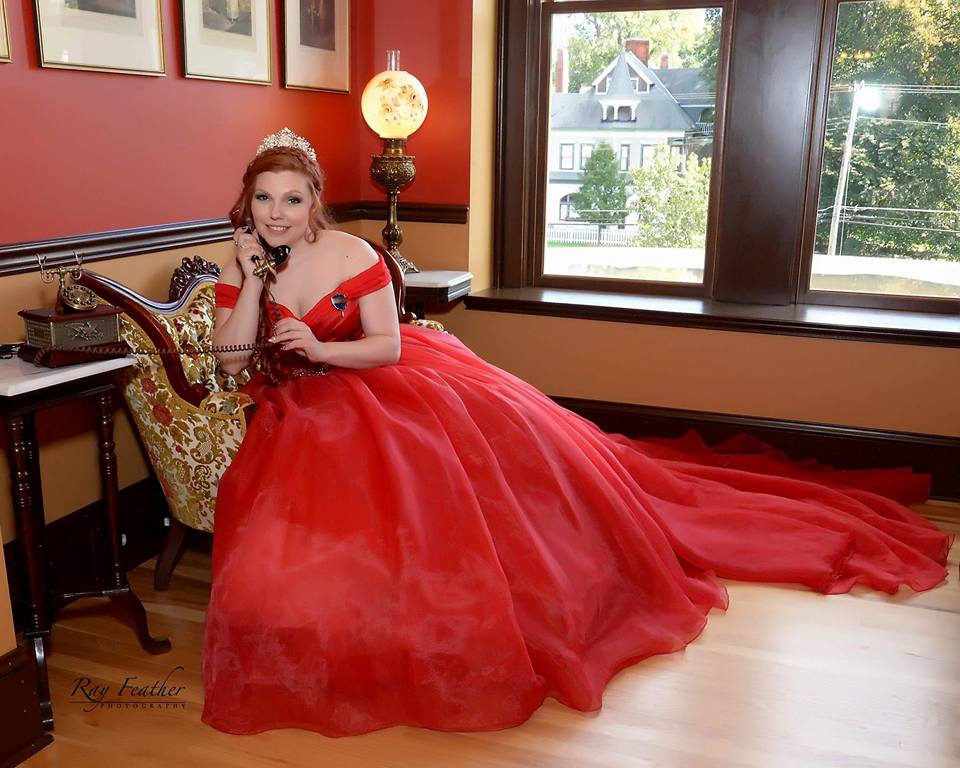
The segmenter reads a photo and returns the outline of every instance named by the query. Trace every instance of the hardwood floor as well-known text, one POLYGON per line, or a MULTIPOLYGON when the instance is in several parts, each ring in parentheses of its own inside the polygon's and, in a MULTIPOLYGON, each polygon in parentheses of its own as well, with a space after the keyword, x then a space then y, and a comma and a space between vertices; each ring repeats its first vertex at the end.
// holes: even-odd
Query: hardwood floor
MULTIPOLYGON (((148 608, 152 629, 173 639, 173 652, 153 658, 140 650, 130 629, 111 616, 109 605, 91 600, 64 610, 54 628, 49 662, 56 726, 54 743, 25 763, 33 768, 128 766, 333 766, 426 767, 549 766, 553 768, 631 767, 638 766, 804 768, 825 766, 946 768, 960 766, 960 596, 957 543, 951 553, 949 583, 921 595, 902 591, 893 598, 860 589, 849 595, 826 597, 798 588, 729 582, 730 611, 712 614, 704 635, 681 653, 654 658, 621 672, 606 689, 603 711, 585 716, 549 699, 526 724, 503 732, 447 733, 399 727, 358 737, 334 739, 295 729, 244 737, 229 736, 202 725, 201 640, 209 583, 209 554, 192 548, 175 572, 169 593, 152 591, 152 562, 131 572, 131 581, 148 608), (163 679, 179 664, 168 683, 185 686, 182 709, 93 709, 71 701, 78 677, 116 690, 126 677, 137 676, 139 685, 163 679)), ((928 504, 918 509, 947 529, 960 533, 960 506, 928 504)))

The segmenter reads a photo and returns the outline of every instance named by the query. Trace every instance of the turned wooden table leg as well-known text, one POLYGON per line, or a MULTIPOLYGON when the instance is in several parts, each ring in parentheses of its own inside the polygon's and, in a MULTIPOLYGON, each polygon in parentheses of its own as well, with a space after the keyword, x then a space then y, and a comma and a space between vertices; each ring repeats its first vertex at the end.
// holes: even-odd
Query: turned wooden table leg
POLYGON ((11 491, 21 549, 27 575, 28 597, 28 613, 24 635, 32 648, 37 668, 40 707, 44 728, 49 730, 53 728, 53 717, 46 661, 46 639, 49 634, 49 623, 47 614, 44 539, 44 523, 37 510, 42 510, 42 503, 38 502, 40 487, 33 484, 37 450, 34 442, 34 414, 5 416, 5 423, 11 482, 11 491))
POLYGON ((170 641, 165 638, 157 638, 150 635, 146 613, 141 601, 130 589, 123 564, 119 508, 117 466, 113 436, 113 426, 112 389, 96 395, 100 466, 103 494, 110 540, 111 563, 110 586, 104 593, 122 607, 133 620, 139 641, 144 649, 153 654, 165 653, 171 649, 170 641))

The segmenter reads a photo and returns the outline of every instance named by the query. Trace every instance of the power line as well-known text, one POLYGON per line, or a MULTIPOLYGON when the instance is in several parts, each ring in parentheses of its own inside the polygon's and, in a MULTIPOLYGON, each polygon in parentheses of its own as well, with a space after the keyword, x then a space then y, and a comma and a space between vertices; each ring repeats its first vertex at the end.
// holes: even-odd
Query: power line
MULTIPOLYGON (((882 117, 866 115, 858 115, 858 120, 868 120, 880 122, 900 123, 926 125, 938 127, 947 127, 951 124, 945 122, 905 119, 886 118, 882 117)), ((838 123, 845 126, 848 121, 848 117, 836 117, 827 119, 827 123, 838 123)))
POLYGON ((850 206, 855 210, 873 210, 886 211, 909 212, 932 213, 938 213, 960 214, 960 210, 932 209, 923 209, 901 208, 888 207, 866 206, 850 206))
POLYGON ((960 235, 960 230, 941 228, 936 228, 913 226, 908 225, 856 220, 848 217, 843 217, 841 221, 852 225, 869 226, 899 229, 914 230, 926 232, 936 232, 960 235))
MULTIPOLYGON (((922 94, 926 93, 933 94, 941 94, 960 95, 960 85, 933 85, 911 84, 881 84, 865 83, 866 87, 877 90, 887 90, 902 93, 922 94)), ((838 84, 830 86, 830 93, 846 93, 851 92, 857 87, 853 84, 838 84)))

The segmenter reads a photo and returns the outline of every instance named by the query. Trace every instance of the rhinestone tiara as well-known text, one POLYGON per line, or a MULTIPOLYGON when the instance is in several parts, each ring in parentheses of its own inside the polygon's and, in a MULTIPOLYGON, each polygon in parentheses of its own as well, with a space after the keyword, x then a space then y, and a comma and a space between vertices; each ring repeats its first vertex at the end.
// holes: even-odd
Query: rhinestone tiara
POLYGON ((256 154, 258 156, 268 150, 280 148, 294 148, 302 151, 309 156, 314 163, 318 162, 314 150, 306 139, 298 135, 285 126, 281 131, 268 136, 264 139, 258 148, 256 154))

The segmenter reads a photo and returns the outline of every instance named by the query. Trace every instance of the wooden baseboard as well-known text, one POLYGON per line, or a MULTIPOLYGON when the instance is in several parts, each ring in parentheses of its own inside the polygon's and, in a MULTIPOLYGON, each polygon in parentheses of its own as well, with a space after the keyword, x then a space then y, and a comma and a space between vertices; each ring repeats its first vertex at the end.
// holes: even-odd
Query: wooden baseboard
POLYGON ((929 473, 932 478, 932 497, 960 501, 960 438, 735 415, 570 398, 556 397, 555 401, 595 423, 607 432, 623 434, 629 437, 678 437, 691 429, 697 431, 709 445, 743 433, 753 436, 798 460, 812 458, 841 469, 852 469, 908 466, 919 472, 929 473))
MULTIPOLYGON (((106 578, 109 564, 109 547, 103 503, 98 501, 47 524, 45 531, 45 552, 49 566, 49 587, 60 592, 69 592, 106 578)), ((155 477, 151 476, 119 491, 121 530, 125 537, 123 552, 125 566, 128 570, 157 555, 161 549, 167 530, 162 522, 168 511, 161 488, 155 477)), ((15 623, 21 629, 27 594, 21 551, 16 539, 3 546, 15 623)))
POLYGON ((0 658, 0 736, 0 768, 13 768, 53 741, 52 737, 44 731, 40 712, 37 680, 35 666, 22 648, 18 647, 0 658))

